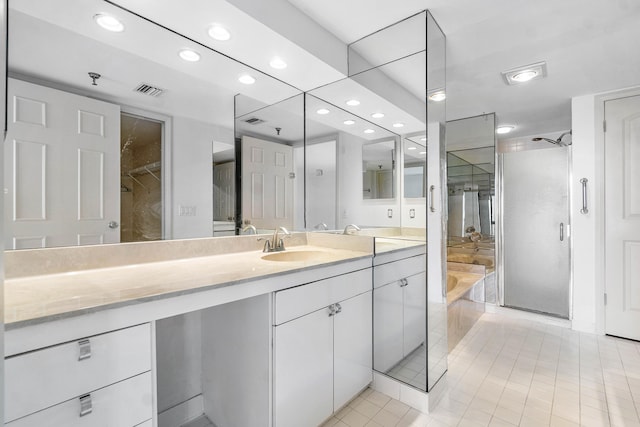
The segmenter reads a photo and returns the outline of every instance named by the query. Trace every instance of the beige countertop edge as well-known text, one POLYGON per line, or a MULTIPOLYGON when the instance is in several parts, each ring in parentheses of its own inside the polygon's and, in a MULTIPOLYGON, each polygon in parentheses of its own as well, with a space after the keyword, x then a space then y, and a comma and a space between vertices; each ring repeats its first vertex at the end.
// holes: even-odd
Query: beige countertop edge
POLYGON ((272 262, 261 261, 256 264, 261 268, 249 267, 263 253, 231 254, 133 265, 5 280, 5 329, 9 330, 100 311, 241 284, 307 270, 312 270, 373 257, 371 253, 315 247, 308 247, 313 250, 321 250, 332 254, 333 259, 321 261, 272 262), (224 271, 218 274, 211 269, 211 264, 222 265, 224 271), (142 286, 129 286, 128 282, 145 281, 142 286), (149 276, 155 270, 155 276, 149 276), (234 268, 228 268, 234 263, 234 268))
POLYGON ((447 304, 448 306, 459 299, 463 295, 479 282, 485 278, 484 274, 466 272, 458 271, 449 271, 448 274, 453 274, 459 278, 458 282, 453 290, 447 293, 447 304))

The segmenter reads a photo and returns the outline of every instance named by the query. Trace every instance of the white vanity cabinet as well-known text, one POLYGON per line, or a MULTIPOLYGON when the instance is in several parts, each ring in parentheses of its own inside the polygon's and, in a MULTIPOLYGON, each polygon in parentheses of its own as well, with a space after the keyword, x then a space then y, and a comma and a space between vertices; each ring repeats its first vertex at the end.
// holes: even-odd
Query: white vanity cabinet
POLYGON ((424 344, 426 336, 426 271, 426 259, 424 254, 374 266, 374 288, 373 292, 374 320, 374 366, 377 371, 386 372, 417 348, 424 344))
POLYGON ((277 292, 274 297, 273 359, 274 427, 292 427, 317 426, 339 409, 372 381, 372 335, 371 268, 350 273, 277 292))
POLYGON ((78 426, 115 426, 130 427, 142 425, 152 419, 153 385, 151 370, 152 361, 151 342, 151 329, 149 323, 128 328, 11 356, 5 359, 6 421, 10 427, 53 426, 73 427, 78 426))

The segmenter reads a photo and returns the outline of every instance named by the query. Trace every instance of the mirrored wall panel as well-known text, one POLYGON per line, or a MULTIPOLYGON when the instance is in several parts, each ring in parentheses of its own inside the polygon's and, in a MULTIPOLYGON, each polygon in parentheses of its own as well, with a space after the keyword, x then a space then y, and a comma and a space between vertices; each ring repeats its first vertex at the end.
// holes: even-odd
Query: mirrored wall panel
MULTIPOLYGON (((231 178, 235 167, 234 96, 241 93, 249 101, 239 116, 299 95, 301 91, 221 54, 202 44, 104 1, 44 0, 11 1, 9 12, 9 117, 8 142, 5 146, 5 248, 14 249, 180 238, 205 237, 233 232, 236 192, 241 190, 231 178), (118 17, 126 30, 119 32, 106 31, 94 19, 99 12, 118 17)), ((292 130, 290 124, 282 124, 283 135, 292 130)), ((267 129, 268 136, 277 137, 274 129, 267 129)), ((291 139, 303 140, 301 133, 291 139)))

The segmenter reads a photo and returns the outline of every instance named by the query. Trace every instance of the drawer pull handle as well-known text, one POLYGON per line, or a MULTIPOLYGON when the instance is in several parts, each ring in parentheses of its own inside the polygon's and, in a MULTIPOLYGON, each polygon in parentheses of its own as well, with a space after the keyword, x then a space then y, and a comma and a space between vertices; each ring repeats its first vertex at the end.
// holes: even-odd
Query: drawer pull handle
POLYGON ((400 287, 406 287, 408 284, 408 282, 406 278, 404 278, 400 280, 401 284, 400 283, 400 287))
POLYGON ((341 313, 342 309, 341 305, 338 303, 335 304, 336 308, 336 314, 337 314, 341 313))
POLYGON ((87 359, 89 359, 92 355, 90 339, 84 339, 79 341, 78 340, 79 351, 79 355, 78 360, 81 361, 87 359))
POLYGON ((80 404, 80 411, 79 416, 82 417, 92 413, 92 401, 91 396, 92 395, 89 394, 82 396, 79 398, 80 404))
POLYGON ((338 313, 336 313, 336 309, 335 304, 332 304, 328 307, 329 311, 329 315, 327 316, 331 317, 338 313))

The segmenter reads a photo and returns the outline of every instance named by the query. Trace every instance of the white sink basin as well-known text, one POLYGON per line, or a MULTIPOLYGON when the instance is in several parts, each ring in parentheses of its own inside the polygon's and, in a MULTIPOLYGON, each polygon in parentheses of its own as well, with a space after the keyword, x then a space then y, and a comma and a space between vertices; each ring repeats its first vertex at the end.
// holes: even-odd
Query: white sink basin
POLYGON ((321 261, 325 259, 330 255, 325 252, 310 250, 308 251, 287 251, 270 253, 266 254, 261 257, 263 260, 270 261, 288 262, 313 261, 321 261))

